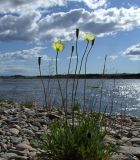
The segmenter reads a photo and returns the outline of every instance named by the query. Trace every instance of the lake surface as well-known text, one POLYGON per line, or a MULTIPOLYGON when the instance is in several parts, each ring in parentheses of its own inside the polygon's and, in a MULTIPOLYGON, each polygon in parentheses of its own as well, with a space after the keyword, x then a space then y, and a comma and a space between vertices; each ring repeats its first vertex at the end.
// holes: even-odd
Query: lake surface
MULTIPOLYGON (((124 114, 124 112, 129 115, 140 117, 140 80, 138 79, 132 79, 126 80, 122 79, 116 80, 115 81, 111 79, 109 80, 93 79, 89 79, 91 80, 87 80, 86 87, 86 107, 94 110, 98 112, 100 104, 101 101, 101 110, 104 111, 110 112, 111 108, 114 113, 120 113, 120 112, 124 114)), ((38 104, 44 104, 44 96, 42 86, 40 79, 0 79, 0 98, 10 99, 11 100, 15 100, 19 102, 33 101, 38 104)), ((48 84, 48 80, 44 78, 44 82, 48 92, 48 90, 47 86, 49 86, 50 92, 47 93, 50 93, 49 103, 53 105, 59 106, 61 101, 60 93, 58 88, 58 84, 56 80, 50 80, 49 85, 48 84)), ((78 84, 77 95, 77 100, 81 105, 82 107, 84 100, 83 95, 84 91, 83 87, 84 81, 83 79, 80 79, 78 84)), ((72 91, 73 80, 72 79, 68 81, 68 97, 69 103, 71 103, 71 99, 72 91)), ((61 86, 64 94, 65 96, 66 81, 65 79, 61 79, 61 86)))

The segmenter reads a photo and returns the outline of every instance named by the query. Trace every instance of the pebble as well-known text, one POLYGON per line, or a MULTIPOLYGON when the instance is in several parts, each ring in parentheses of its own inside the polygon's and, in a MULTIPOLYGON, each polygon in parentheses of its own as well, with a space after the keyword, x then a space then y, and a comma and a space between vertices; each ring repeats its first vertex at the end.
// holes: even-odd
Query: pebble
POLYGON ((16 144, 20 143, 22 141, 22 137, 18 137, 12 136, 11 139, 11 143, 16 144))
POLYGON ((12 133, 14 135, 18 135, 19 134, 19 130, 15 128, 11 128, 10 130, 9 128, 10 133, 12 133))
POLYGON ((16 148, 18 150, 22 150, 22 151, 26 149, 28 149, 29 151, 33 151, 37 150, 31 147, 31 146, 24 143, 21 143, 17 145, 16 148))
POLYGON ((140 147, 126 146, 120 146, 120 152, 122 153, 124 153, 127 154, 125 153, 130 154, 136 156, 140 158, 140 147))

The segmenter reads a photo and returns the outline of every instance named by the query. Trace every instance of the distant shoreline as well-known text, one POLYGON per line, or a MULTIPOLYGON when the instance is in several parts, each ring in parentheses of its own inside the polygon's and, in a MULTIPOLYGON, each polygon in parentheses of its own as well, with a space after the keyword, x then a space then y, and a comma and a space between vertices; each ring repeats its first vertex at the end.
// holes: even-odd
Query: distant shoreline
MULTIPOLYGON (((105 75, 99 74, 89 74, 85 75, 83 74, 77 75, 75 76, 74 74, 64 75, 61 74, 60 76, 60 74, 56 76, 57 75, 50 75, 48 76, 44 75, 40 76, 45 79, 54 79, 58 78, 63 79, 68 79, 66 78, 71 79, 75 78, 78 79, 86 79, 84 78, 89 79, 140 79, 140 73, 136 74, 131 74, 124 73, 120 74, 103 74, 105 75)), ((28 76, 18 75, 15 75, 11 76, 0 76, 0 79, 38 79, 41 77, 39 76, 28 76)))

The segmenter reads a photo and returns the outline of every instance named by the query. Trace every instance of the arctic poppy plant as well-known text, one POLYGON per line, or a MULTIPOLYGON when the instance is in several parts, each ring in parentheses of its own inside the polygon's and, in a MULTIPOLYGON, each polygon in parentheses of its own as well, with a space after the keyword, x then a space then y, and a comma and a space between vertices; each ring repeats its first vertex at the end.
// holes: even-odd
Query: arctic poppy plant
POLYGON ((60 52, 62 52, 64 50, 65 46, 63 42, 59 40, 59 41, 53 43, 52 47, 55 51, 60 52))
POLYGON ((88 42, 92 42, 95 38, 95 36, 93 35, 91 35, 87 33, 84 34, 84 39, 88 41, 88 42))

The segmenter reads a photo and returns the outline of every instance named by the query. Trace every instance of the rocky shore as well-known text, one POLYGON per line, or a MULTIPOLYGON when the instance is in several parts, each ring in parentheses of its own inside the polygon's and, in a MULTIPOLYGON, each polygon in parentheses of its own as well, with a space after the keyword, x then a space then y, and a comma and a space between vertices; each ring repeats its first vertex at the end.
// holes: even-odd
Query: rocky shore
MULTIPOLYGON (((58 111, 54 111, 50 113, 46 112, 42 107, 37 106, 30 109, 23 105, 23 107, 17 103, 9 103, 5 101, 0 103, 0 160, 37 160, 37 154, 42 151, 35 145, 34 141, 35 137, 40 137, 46 131, 49 124, 53 118, 61 118, 62 115, 58 111)), ((110 130, 110 134, 105 137, 105 143, 119 144, 120 148, 118 152, 111 156, 111 160, 140 160, 140 119, 132 117, 111 116, 110 119, 111 119, 112 127, 110 130)))

